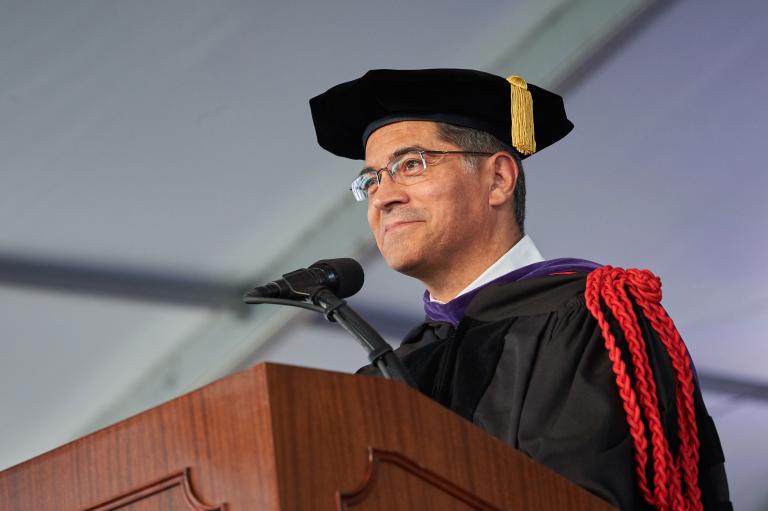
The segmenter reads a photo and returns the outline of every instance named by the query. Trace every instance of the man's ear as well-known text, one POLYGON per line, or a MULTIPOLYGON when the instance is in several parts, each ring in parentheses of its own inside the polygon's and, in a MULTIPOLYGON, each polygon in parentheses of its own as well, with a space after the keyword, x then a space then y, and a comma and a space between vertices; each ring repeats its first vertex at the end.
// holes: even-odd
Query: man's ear
POLYGON ((519 170, 518 166, 515 160, 509 153, 502 151, 490 156, 488 162, 492 168, 493 172, 493 178, 489 198, 489 205, 494 206, 499 206, 512 201, 513 194, 516 186, 519 170))

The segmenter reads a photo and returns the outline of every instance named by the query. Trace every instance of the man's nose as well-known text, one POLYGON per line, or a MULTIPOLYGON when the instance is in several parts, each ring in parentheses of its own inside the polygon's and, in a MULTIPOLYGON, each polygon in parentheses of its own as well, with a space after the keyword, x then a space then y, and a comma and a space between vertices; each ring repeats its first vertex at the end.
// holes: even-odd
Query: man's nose
POLYGON ((391 209, 394 205, 407 202, 408 198, 403 186, 397 183, 388 172, 382 172, 380 176, 380 181, 377 189, 375 193, 372 197, 372 203, 375 208, 383 211, 391 209))

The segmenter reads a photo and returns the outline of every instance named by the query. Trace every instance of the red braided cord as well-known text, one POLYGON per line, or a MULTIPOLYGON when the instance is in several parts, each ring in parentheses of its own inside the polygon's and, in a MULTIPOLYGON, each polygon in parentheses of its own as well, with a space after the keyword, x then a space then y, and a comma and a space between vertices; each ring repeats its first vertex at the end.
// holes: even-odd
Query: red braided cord
POLYGON ((627 373, 625 364, 621 358, 621 353, 615 342, 615 338, 611 332, 610 327, 599 305, 599 298, 604 272, 599 270, 594 270, 588 275, 585 293, 586 306, 597 321, 603 335, 605 346, 608 351, 616 381, 626 414, 631 436, 634 442, 638 484, 644 498, 650 505, 656 505, 657 499, 651 492, 648 486, 646 475, 647 455, 647 442, 644 432, 645 427, 641 415, 640 409, 636 401, 636 397, 627 373))
POLYGON ((671 319, 660 305, 661 295, 660 280, 647 270, 625 270, 605 266, 588 274, 585 296, 587 307, 596 319, 603 335, 624 406, 635 447, 636 469, 640 490, 647 502, 660 509, 670 509, 670 495, 672 500, 671 509, 699 511, 702 507, 698 478, 699 441, 693 401, 693 379, 689 356, 684 344, 671 319), (645 346, 632 305, 626 293, 627 288, 646 316, 670 355, 676 377, 676 402, 678 410, 678 433, 680 445, 677 459, 673 461, 660 418, 656 389, 645 346), (636 401, 635 393, 620 352, 600 305, 600 296, 619 323, 627 342, 634 366, 637 391, 651 434, 654 469, 654 493, 649 490, 646 477, 647 449, 643 419, 636 401), (685 496, 682 491, 681 470, 686 486, 685 496))
POLYGON ((668 506, 670 492, 674 500, 681 500, 679 488, 667 488, 669 482, 678 479, 668 473, 675 470, 674 463, 664 431, 659 410, 655 382, 647 355, 645 343, 642 337, 634 311, 624 288, 626 284, 626 276, 622 270, 612 268, 606 271, 609 277, 605 279, 601 290, 606 304, 618 321, 627 342, 635 370, 635 385, 638 391, 644 415, 651 433, 652 454, 654 462, 654 490, 658 507, 664 508, 668 506))
POLYGON ((631 282, 630 291, 657 333, 670 355, 675 373, 677 385, 676 394, 676 403, 678 411, 678 426, 680 445, 677 462, 682 471, 687 488, 686 495, 691 509, 697 511, 703 509, 698 481, 699 442, 694 403, 694 386, 690 358, 685 345, 673 322, 659 303, 661 299, 661 281, 650 272, 637 270, 628 270, 628 277, 631 282))

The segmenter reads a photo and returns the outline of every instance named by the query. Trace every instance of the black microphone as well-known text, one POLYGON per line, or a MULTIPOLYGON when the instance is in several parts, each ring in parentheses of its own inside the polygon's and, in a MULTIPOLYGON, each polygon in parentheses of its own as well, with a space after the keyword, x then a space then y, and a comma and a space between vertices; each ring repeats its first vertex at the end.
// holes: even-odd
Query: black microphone
POLYGON ((306 268, 284 274, 282 278, 254 288, 246 294, 246 296, 257 297, 291 299, 303 299, 308 297, 317 289, 323 287, 330 289, 337 297, 344 298, 354 295, 362 288, 364 280, 364 273, 360 264, 352 258, 338 258, 318 261, 306 268))
POLYGON ((399 380, 418 390, 418 385, 387 342, 360 316, 343 299, 357 293, 362 287, 364 280, 363 268, 351 257, 318 261, 305 269, 300 269, 283 275, 282 279, 276 280, 255 288, 244 295, 243 301, 248 304, 270 303, 304 308, 323 313, 328 321, 336 322, 355 337, 368 352, 371 363, 377 367, 386 378, 399 380))

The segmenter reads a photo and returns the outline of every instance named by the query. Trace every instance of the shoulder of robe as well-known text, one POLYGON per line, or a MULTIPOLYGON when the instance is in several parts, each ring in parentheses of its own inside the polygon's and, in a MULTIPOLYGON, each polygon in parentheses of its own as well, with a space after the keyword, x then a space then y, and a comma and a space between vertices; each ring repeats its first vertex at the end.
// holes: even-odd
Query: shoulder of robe
POLYGON ((587 273, 577 273, 573 274, 545 276, 505 284, 491 285, 485 288, 473 299, 466 312, 466 316, 482 321, 492 321, 517 316, 527 316, 544 314, 556 312, 566 307, 578 306, 583 304, 587 273))

